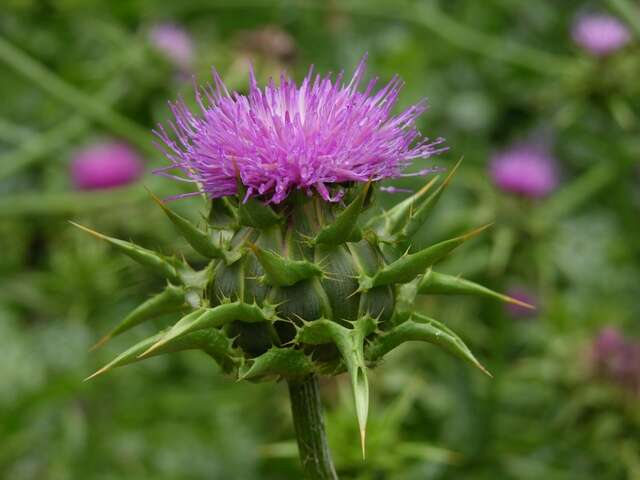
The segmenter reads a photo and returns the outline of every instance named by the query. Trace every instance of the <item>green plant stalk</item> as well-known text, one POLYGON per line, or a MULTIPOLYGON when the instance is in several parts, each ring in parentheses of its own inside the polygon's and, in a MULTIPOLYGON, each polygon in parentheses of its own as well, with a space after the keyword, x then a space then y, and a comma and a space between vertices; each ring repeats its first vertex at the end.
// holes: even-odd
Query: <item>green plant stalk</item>
MULTIPOLYGON (((456 47, 517 67, 547 76, 564 76, 580 66, 576 61, 568 57, 554 54, 512 41, 506 46, 503 39, 466 26, 452 18, 440 9, 436 2, 432 2, 416 4, 406 3, 389 7, 381 3, 354 1, 336 2, 334 7, 339 11, 363 17, 377 18, 402 21, 430 31, 456 47)), ((258 0, 219 0, 206 5, 209 8, 272 8, 275 3, 258 0)), ((282 0, 276 6, 295 8, 302 10, 327 10, 326 2, 282 0)))
POLYGON ((640 10, 630 0, 607 0, 608 5, 625 19, 632 28, 636 36, 640 37, 640 10))
POLYGON ((28 139, 35 133, 28 127, 16 124, 4 118, 0 118, 0 141, 12 145, 19 144, 28 139))
POLYGON ((575 211, 591 198, 601 192, 603 188, 616 179, 625 170, 615 165, 601 163, 592 167, 575 180, 547 200, 543 205, 536 216, 537 224, 550 225, 575 211))
POLYGON ((16 149, 0 156, 0 179, 9 177, 18 171, 29 166, 47 155, 58 150, 64 146, 70 141, 79 136, 87 131, 90 124, 85 118, 79 116, 75 116, 50 130, 40 135, 34 135, 30 140, 26 140, 16 149))
POLYGON ((13 45, 5 39, 0 36, 0 60, 53 97, 75 109, 80 114, 92 119, 136 145, 142 150, 149 153, 156 153, 152 147, 151 136, 146 130, 134 122, 114 111, 101 101, 77 89, 46 68, 24 52, 13 45))
MULTIPOLYGON (((0 198, 0 218, 13 217, 19 217, 27 215, 57 215, 64 216, 75 215, 85 212, 112 208, 116 205, 120 206, 134 204, 148 198, 148 194, 138 186, 134 185, 116 189, 97 192, 59 192, 50 193, 30 192, 12 195, 5 195, 0 198)), ((149 177, 144 183, 159 192, 161 178, 149 177)))
MULTIPOLYGON (((16 149, 0 156, 0 179, 7 178, 22 169, 27 167, 41 159, 45 158, 87 132, 91 124, 88 119, 80 115, 76 115, 50 130, 39 135, 31 135, 16 149)), ((117 98, 121 97, 125 86, 123 81, 120 79, 116 81, 109 81, 97 96, 108 104, 112 104, 117 98)))
POLYGON ((296 433, 300 459, 305 478, 309 480, 338 480, 325 433, 323 414, 319 391, 318 379, 316 375, 312 375, 302 380, 288 380, 288 386, 294 425, 296 433))

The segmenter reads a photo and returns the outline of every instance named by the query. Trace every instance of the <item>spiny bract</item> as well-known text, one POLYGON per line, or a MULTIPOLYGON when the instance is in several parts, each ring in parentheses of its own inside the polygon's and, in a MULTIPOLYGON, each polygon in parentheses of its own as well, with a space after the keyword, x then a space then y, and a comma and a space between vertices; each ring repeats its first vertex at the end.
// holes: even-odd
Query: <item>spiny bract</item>
MULTIPOLYGON (((347 372, 350 377, 363 444, 368 410, 367 369, 376 365, 388 351, 407 341, 431 342, 486 372, 460 338, 445 325, 414 310, 414 300, 418 294, 468 294, 485 296, 512 303, 519 302, 461 278, 433 271, 432 266, 482 229, 478 229, 417 251, 411 250, 411 239, 435 206, 454 173, 455 167, 446 178, 434 177, 424 188, 389 210, 364 221, 361 215, 373 202, 375 183, 341 179, 328 187, 341 192, 342 201, 328 201, 324 183, 293 185, 285 175, 286 196, 268 204, 242 182, 246 177, 239 174, 230 196, 212 199, 207 223, 198 227, 154 198, 180 233, 197 252, 210 260, 205 268, 197 272, 182 259, 164 257, 145 248, 80 227, 113 244, 116 248, 167 280, 167 289, 143 303, 100 341, 99 345, 149 319, 174 311, 177 319, 174 325, 137 344, 89 377, 151 356, 188 349, 202 350, 219 364, 223 370, 242 380, 302 379, 313 373, 332 375, 347 372)), ((400 164, 406 160, 408 145, 403 144, 395 159, 400 164)), ((351 161, 346 153, 334 152, 337 157, 351 161)), ((382 158, 389 166, 393 157, 382 158)), ((270 194, 278 195, 277 186, 270 194)))

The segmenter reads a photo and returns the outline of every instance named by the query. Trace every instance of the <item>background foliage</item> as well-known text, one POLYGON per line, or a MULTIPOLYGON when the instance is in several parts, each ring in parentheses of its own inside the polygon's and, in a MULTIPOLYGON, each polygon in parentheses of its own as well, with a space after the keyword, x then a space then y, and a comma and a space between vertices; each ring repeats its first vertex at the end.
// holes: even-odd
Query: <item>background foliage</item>
MULTIPOLYGON (((420 123, 427 136, 444 136, 452 149, 434 162, 445 168, 464 155, 459 175, 421 238, 434 241, 488 221, 496 222, 492 231, 470 245, 444 268, 503 290, 519 284, 535 294, 540 305, 534 318, 516 318, 494 302, 456 297, 424 301, 423 311, 453 325, 494 375, 493 381, 423 344, 402 348, 371 375, 375 384, 367 462, 361 460, 351 402, 343 378, 324 384, 332 449, 343 478, 364 479, 640 479, 640 412, 637 392, 595 372, 591 343, 602 326, 616 325, 631 341, 640 336, 640 222, 639 126, 640 14, 632 2, 469 0, 279 2, 184 0, 180 2, 71 0, 4 0, 0 20, 0 407, 0 477, 10 479, 298 479, 297 459, 285 389, 279 384, 237 384, 224 378, 206 358, 190 353, 154 359, 84 384, 81 380, 131 342, 131 337, 89 354, 92 343, 160 285, 125 258, 69 227, 68 218, 161 251, 187 253, 142 186, 166 196, 179 193, 182 185, 147 174, 140 182, 116 190, 76 191, 69 178, 69 163, 77 149, 108 137, 127 141, 145 157, 147 171, 164 164, 148 132, 168 115, 166 100, 192 93, 191 81, 149 43, 148 31, 156 22, 174 22, 191 33, 197 51, 193 71, 200 82, 208 81, 209 67, 214 64, 233 89, 246 89, 247 61, 252 59, 262 82, 285 67, 299 79, 311 62, 321 71, 351 70, 365 50, 370 53, 371 71, 385 79, 398 72, 406 82, 402 106, 428 96, 431 108, 420 123), (494 152, 521 140, 545 143, 557 160, 561 171, 559 188, 545 200, 528 201, 497 191, 486 168, 494 152), (636 38, 623 51, 604 59, 592 58, 572 44, 570 30, 577 15, 594 9, 613 13, 628 22, 636 38)), ((185 215, 197 216, 203 206, 195 199, 173 204, 185 215)), ((394 186, 416 189, 424 179, 393 181, 394 186)), ((404 194, 380 194, 381 202, 393 204, 404 194)), ((141 339, 158 325, 134 332, 141 339)))

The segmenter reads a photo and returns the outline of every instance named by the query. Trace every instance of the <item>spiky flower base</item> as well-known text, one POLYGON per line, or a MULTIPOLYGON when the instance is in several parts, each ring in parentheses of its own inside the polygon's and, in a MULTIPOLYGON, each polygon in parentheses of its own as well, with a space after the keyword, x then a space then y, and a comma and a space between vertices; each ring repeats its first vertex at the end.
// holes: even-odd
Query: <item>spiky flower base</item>
POLYGON ((175 325, 131 347, 91 377, 128 363, 159 354, 189 349, 201 349, 216 361, 224 371, 245 380, 282 379, 297 383, 314 374, 335 375, 346 371, 351 380, 363 449, 369 398, 367 373, 385 354, 404 342, 417 340, 436 344, 487 373, 459 337, 445 325, 414 311, 414 300, 418 294, 475 294, 515 303, 519 302, 466 280, 433 271, 430 267, 480 231, 482 228, 412 253, 409 240, 426 219, 449 182, 453 172, 439 184, 437 177, 413 196, 360 227, 359 216, 371 204, 372 184, 342 185, 344 205, 326 202, 318 195, 294 194, 278 205, 269 206, 252 197, 243 202, 242 191, 236 199, 228 197, 212 201, 208 224, 201 230, 155 199, 190 245, 211 261, 203 271, 194 271, 185 261, 163 256, 130 243, 108 237, 81 227, 109 242, 146 267, 167 279, 167 289, 138 307, 98 344, 166 311, 181 314, 175 325))

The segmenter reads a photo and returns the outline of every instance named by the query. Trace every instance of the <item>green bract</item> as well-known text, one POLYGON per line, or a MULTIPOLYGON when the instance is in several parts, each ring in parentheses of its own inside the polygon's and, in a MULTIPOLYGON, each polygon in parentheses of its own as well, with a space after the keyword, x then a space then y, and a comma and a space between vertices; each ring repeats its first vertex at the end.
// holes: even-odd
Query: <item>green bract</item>
POLYGON ((460 294, 479 295, 513 303, 520 302, 464 279, 432 271, 433 265, 476 234, 481 228, 417 251, 410 251, 410 238, 424 222, 450 180, 451 175, 438 184, 437 177, 410 198, 362 225, 358 218, 372 202, 372 184, 346 185, 345 205, 326 202, 319 195, 293 194, 283 203, 271 207, 252 197, 246 202, 229 197, 212 201, 207 228, 200 229, 155 199, 179 232, 196 251, 211 260, 202 271, 195 271, 182 260, 167 258, 135 245, 86 230, 111 243, 144 266, 167 279, 167 289, 143 303, 100 341, 97 346, 145 321, 168 312, 176 312, 176 324, 130 348, 93 375, 155 355, 189 349, 201 349, 238 380, 301 379, 313 373, 331 375, 346 372, 350 377, 363 445, 368 411, 368 371, 388 352, 407 341, 422 341, 432 343, 488 373, 459 337, 444 324, 414 311, 413 305, 418 294, 460 294))

